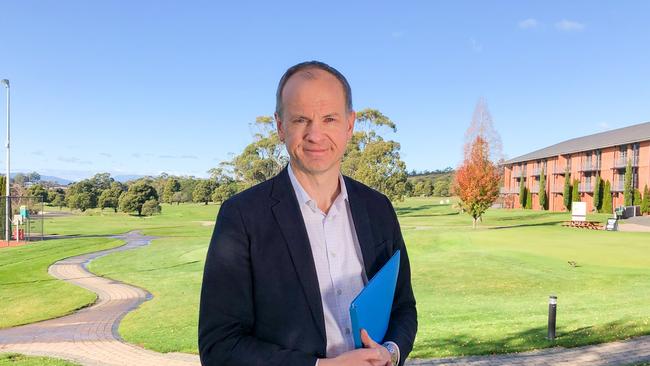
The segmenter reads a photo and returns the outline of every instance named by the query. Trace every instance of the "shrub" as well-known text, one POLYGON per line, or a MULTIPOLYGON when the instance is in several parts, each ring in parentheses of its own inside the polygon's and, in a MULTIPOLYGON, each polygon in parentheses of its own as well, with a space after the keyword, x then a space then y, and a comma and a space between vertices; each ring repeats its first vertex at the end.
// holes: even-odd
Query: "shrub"
POLYGON ((571 206, 572 200, 571 193, 572 191, 570 182, 570 173, 568 169, 566 169, 564 176, 564 180, 563 201, 564 205, 567 210, 571 210, 571 206))
POLYGON ((610 214, 613 213, 611 187, 611 183, 607 179, 604 184, 603 196, 602 203, 601 212, 610 214))
POLYGON ((576 180, 573 181, 572 192, 571 196, 572 202, 580 202, 581 200, 580 192, 579 191, 579 187, 580 181, 576 179, 576 180))

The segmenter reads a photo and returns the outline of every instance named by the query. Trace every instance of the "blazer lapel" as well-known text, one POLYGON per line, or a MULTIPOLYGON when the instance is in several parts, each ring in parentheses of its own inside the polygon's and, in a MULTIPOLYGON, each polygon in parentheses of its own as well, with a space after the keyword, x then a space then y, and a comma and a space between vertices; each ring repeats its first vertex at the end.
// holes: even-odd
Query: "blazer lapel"
POLYGON ((305 225, 286 167, 274 178, 271 196, 278 202, 271 208, 285 240, 294 266, 301 284, 315 322, 320 333, 326 343, 325 323, 319 285, 310 244, 305 225))
POLYGON ((352 183, 350 182, 350 178, 344 176, 350 207, 355 228, 363 258, 366 275, 368 280, 376 273, 375 265, 376 257, 375 248, 375 244, 370 223, 369 214, 366 205, 352 183))

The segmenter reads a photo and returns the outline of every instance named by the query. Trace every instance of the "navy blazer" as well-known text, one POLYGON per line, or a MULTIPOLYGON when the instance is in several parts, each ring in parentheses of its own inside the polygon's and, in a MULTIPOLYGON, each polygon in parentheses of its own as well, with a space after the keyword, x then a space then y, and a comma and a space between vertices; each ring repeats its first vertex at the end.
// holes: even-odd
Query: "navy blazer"
MULTIPOLYGON (((295 365, 314 366, 317 359, 325 357, 326 339, 324 318, 318 281, 308 236, 296 196, 286 166, 277 176, 238 194, 224 202, 220 209, 206 258, 200 304, 198 335, 201 363, 206 366, 247 365, 295 365)), ((417 327, 416 307, 411 285, 409 260, 394 209, 386 196, 348 177, 344 177, 351 211, 363 258, 367 278, 371 278, 398 248, 402 250, 400 268, 390 322, 385 338, 396 343, 400 349, 402 365, 412 349, 417 327)))

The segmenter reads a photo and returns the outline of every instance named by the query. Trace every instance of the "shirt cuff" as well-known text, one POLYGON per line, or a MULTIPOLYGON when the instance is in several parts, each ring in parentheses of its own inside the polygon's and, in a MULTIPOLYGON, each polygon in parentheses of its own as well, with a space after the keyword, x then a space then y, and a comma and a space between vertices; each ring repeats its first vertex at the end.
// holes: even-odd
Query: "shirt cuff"
POLYGON ((387 343, 391 344, 396 350, 397 352, 397 364, 399 365, 401 359, 399 346, 394 342, 392 341, 385 341, 384 344, 387 343))

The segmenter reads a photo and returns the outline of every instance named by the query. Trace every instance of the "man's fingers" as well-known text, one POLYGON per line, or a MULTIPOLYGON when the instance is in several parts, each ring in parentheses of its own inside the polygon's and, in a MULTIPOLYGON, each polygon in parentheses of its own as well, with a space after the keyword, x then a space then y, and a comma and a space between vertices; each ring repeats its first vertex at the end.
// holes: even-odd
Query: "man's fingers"
POLYGON ((372 340, 368 333, 365 329, 361 329, 361 340, 363 345, 367 348, 373 348, 382 347, 372 340))

